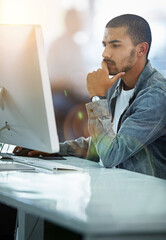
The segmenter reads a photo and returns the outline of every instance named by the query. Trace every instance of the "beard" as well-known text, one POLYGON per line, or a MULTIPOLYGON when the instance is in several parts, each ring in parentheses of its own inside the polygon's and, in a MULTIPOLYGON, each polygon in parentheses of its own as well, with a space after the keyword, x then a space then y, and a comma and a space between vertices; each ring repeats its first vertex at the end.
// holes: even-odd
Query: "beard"
POLYGON ((115 61, 110 59, 104 59, 104 60, 107 64, 108 69, 109 71, 109 75, 115 75, 119 73, 120 72, 127 72, 132 69, 135 56, 135 53, 136 51, 134 47, 131 51, 129 56, 121 61, 121 67, 117 68, 117 65, 115 61))

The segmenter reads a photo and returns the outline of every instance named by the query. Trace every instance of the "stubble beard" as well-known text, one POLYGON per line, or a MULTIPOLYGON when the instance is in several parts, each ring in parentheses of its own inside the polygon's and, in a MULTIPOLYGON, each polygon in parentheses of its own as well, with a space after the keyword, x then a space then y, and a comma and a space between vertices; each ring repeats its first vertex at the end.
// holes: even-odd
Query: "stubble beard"
POLYGON ((129 57, 126 57, 128 58, 122 60, 122 64, 123 62, 127 62, 126 65, 119 69, 116 66, 116 62, 112 60, 106 61, 107 63, 108 61, 108 65, 110 62, 111 66, 113 66, 114 68, 115 69, 110 69, 108 66, 109 74, 110 75, 115 75, 119 73, 120 72, 125 72, 125 73, 131 70, 132 69, 135 56, 135 52, 136 52, 135 48, 133 48, 130 53, 129 57))

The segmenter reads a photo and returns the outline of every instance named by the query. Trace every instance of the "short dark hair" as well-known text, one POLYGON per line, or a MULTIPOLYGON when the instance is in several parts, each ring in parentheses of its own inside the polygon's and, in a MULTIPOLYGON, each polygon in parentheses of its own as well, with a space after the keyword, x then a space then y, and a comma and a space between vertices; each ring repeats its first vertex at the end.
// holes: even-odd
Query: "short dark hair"
POLYGON ((126 33, 130 36, 132 41, 135 46, 140 43, 143 42, 147 42, 149 46, 148 53, 147 51, 147 56, 148 56, 151 45, 152 40, 151 31, 150 27, 147 21, 143 18, 137 15, 131 14, 125 14, 116 17, 112 19, 106 24, 106 28, 114 28, 123 27, 127 27, 127 31, 126 33))

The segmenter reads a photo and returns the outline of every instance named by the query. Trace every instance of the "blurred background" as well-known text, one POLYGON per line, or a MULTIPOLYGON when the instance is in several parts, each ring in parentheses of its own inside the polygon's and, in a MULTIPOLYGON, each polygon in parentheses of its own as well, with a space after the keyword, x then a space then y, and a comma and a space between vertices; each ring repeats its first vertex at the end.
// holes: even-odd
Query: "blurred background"
POLYGON ((0 24, 40 24, 42 27, 45 46, 45 51, 49 75, 51 86, 59 139, 61 141, 73 139, 82 136, 88 137, 87 120, 87 116, 85 108, 85 103, 89 102, 89 97, 86 88, 86 77, 88 72, 99 68, 102 60, 101 54, 103 50, 102 41, 105 25, 110 19, 118 15, 126 13, 132 13, 140 15, 147 19, 152 29, 152 45, 149 57, 154 67, 160 70, 165 77, 166 75, 166 60, 165 56, 166 48, 166 0, 140 0, 136 2, 129 0, 121 0, 117 1, 109 0, 22 0, 0 0, 0 24))

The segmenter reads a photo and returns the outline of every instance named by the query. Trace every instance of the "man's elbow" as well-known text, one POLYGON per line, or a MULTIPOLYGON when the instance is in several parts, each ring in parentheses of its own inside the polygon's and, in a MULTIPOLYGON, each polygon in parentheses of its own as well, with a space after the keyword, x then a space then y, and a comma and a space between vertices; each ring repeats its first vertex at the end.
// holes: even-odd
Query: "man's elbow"
POLYGON ((101 159, 103 167, 108 168, 112 168, 116 166, 112 163, 114 162, 112 162, 108 159, 104 158, 102 159, 101 159))

